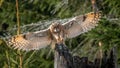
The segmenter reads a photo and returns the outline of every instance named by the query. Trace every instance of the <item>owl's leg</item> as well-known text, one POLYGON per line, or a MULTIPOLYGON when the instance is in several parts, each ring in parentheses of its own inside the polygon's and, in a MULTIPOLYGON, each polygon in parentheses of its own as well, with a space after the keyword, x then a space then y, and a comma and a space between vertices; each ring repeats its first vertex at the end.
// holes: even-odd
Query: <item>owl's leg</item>
POLYGON ((52 41, 51 45, 51 49, 53 49, 54 51, 55 47, 55 43, 57 42, 53 41, 52 41))

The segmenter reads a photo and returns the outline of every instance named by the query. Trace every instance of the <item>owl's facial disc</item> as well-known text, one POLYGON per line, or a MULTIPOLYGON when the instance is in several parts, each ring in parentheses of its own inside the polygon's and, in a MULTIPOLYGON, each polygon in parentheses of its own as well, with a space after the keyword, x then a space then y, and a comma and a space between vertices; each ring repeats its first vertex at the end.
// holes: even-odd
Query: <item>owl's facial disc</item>
POLYGON ((50 28, 50 31, 53 33, 59 33, 61 30, 60 26, 62 26, 58 23, 53 23, 50 28))
POLYGON ((62 31, 63 33, 62 29, 62 25, 59 23, 54 23, 50 26, 50 30, 53 37, 57 40, 60 39, 58 40, 62 39, 63 35, 62 31))

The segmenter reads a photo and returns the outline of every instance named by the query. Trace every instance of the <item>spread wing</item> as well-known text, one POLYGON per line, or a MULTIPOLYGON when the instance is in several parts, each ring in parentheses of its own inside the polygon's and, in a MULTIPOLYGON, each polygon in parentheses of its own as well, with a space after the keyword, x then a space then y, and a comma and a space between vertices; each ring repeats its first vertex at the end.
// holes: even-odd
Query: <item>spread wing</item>
POLYGON ((63 25, 67 32, 67 38, 72 38, 77 36, 81 34, 82 33, 86 32, 90 30, 96 26, 97 26, 97 24, 101 16, 99 15, 101 15, 100 12, 96 13, 92 12, 89 13, 84 15, 77 16, 73 18, 69 21, 63 24, 63 25))
POLYGON ((43 48, 47 46, 51 43, 51 41, 49 33, 49 29, 47 29, 45 30, 39 31, 31 33, 23 34, 15 36, 8 40, 10 41, 7 43, 11 45, 16 49, 29 51, 30 50, 37 50, 41 48, 43 48))

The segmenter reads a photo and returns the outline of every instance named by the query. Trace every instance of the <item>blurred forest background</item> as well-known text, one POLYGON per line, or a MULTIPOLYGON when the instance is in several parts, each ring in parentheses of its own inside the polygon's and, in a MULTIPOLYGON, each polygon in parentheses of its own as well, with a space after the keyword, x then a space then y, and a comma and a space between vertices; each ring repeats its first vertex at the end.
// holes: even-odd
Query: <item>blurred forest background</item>
MULTIPOLYGON (((120 64, 120 1, 118 0, 96 0, 96 3, 99 10, 102 11, 102 18, 100 21, 98 26, 94 29, 75 38, 71 39, 67 39, 66 44, 70 50, 73 55, 76 55, 81 57, 85 56, 89 58, 92 62, 93 61, 95 57, 99 56, 99 50, 105 51, 109 52, 110 49, 114 47, 116 48, 117 58, 117 63, 120 64), (100 44, 101 46, 101 47, 99 46, 100 44)), ((19 15, 20 19, 21 31, 23 33, 35 31, 46 28, 48 25, 52 23, 52 20, 59 20, 62 22, 69 20, 69 18, 79 15, 91 12, 92 11, 92 5, 90 0, 18 0, 19 8, 19 15)), ((53 51, 49 47, 36 51, 31 51, 27 52, 21 51, 20 52, 9 47, 6 44, 1 37, 0 42, 0 68, 17 68, 21 66, 23 66, 23 68, 53 68, 54 64, 54 55, 53 51)), ((4 39, 4 35, 1 33, 5 33, 7 32, 12 35, 15 35, 17 32, 16 28, 17 24, 16 11, 16 4, 15 0, 0 0, 0 33, 3 37, 4 39), (4 23, 9 24, 9 26, 7 30, 2 27, 3 22, 4 23)))

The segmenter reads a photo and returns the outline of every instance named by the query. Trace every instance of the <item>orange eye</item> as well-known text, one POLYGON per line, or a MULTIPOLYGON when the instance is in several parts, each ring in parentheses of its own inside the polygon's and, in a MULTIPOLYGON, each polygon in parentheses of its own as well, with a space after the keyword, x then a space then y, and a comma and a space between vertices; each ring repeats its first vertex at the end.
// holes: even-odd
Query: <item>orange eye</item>
POLYGON ((54 32, 57 32, 57 29, 55 27, 54 32))
POLYGON ((54 28, 53 31, 54 32, 56 33, 60 31, 60 29, 58 28, 54 28))

